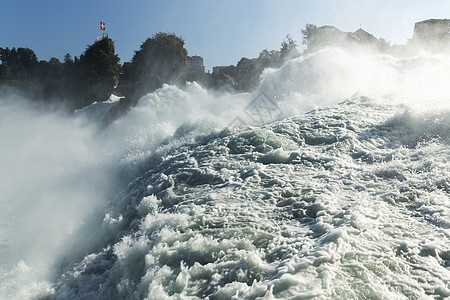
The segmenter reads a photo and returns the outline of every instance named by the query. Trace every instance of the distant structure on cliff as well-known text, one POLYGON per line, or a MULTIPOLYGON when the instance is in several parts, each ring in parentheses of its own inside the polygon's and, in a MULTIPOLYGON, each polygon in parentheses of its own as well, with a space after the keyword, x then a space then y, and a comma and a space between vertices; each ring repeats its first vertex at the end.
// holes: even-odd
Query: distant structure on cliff
POLYGON ((356 37, 358 41, 358 43, 363 44, 370 44, 377 45, 375 44, 379 43, 379 39, 378 39, 374 36, 361 28, 352 33, 352 35, 356 37))
POLYGON ((413 39, 413 43, 427 48, 443 46, 448 46, 450 39, 450 20, 444 19, 430 19, 415 23, 414 30, 413 39))
POLYGON ((193 74, 204 74, 206 71, 206 69, 204 65, 204 61, 203 57, 199 56, 190 56, 189 58, 188 56, 187 68, 187 72, 193 74))
POLYGON ((333 26, 325 25, 327 26, 323 26, 314 28, 307 40, 307 52, 313 52, 327 46, 338 46, 343 47, 366 46, 381 50, 389 46, 383 39, 379 39, 374 36, 361 28, 353 32, 344 32, 333 26))
POLYGON ((344 32, 333 26, 326 25, 315 28, 313 32, 308 39, 307 46, 307 52, 313 52, 327 46, 339 46, 345 44, 354 44, 355 40, 351 33, 344 32))
POLYGON ((181 77, 181 81, 188 82, 196 82, 206 87, 209 86, 209 80, 210 74, 206 72, 206 70, 203 57, 199 56, 188 56, 187 61, 187 65, 181 77))

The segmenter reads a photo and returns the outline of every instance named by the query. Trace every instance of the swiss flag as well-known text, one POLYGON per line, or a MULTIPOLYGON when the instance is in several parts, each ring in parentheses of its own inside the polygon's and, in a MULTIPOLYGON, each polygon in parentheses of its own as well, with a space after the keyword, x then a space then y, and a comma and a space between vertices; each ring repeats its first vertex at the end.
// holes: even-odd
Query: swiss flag
POLYGON ((101 21, 100 22, 100 30, 103 30, 104 32, 105 28, 105 23, 101 21))

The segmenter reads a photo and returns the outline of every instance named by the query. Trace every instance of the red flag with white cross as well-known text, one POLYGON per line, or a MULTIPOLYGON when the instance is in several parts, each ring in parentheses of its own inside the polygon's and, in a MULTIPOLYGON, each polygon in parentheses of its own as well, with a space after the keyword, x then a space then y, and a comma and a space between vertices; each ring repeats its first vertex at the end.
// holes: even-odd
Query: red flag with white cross
POLYGON ((100 30, 103 30, 104 32, 105 28, 105 23, 101 21, 100 22, 100 30))

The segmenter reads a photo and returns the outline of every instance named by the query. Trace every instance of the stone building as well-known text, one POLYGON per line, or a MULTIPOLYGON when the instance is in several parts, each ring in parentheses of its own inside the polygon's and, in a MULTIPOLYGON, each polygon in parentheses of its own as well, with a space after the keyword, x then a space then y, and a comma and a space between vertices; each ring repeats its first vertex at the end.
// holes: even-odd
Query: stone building
POLYGON ((203 57, 199 56, 190 56, 189 58, 188 56, 187 72, 189 73, 198 74, 202 74, 206 73, 206 70, 204 65, 204 61, 203 57))
POLYGON ((307 52, 313 52, 327 46, 350 47, 369 47, 369 48, 381 50, 387 47, 387 43, 383 40, 377 38, 371 34, 361 28, 353 32, 344 32, 333 26, 322 26, 316 28, 310 39, 308 39, 307 48, 307 52))
POLYGON ((450 21, 446 19, 430 19, 415 23, 414 30, 413 38, 413 42, 422 46, 428 47, 441 46, 448 46, 450 37, 449 33, 450 25, 450 21))
POLYGON ((364 44, 377 44, 379 41, 376 37, 366 31, 361 28, 352 33, 359 41, 359 43, 364 44))

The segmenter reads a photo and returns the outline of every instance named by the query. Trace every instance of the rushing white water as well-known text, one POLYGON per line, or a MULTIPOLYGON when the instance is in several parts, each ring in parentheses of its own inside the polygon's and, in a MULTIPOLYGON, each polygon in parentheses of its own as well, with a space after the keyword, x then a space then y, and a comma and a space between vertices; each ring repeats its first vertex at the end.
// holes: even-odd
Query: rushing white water
POLYGON ((335 49, 325 50, 290 61, 278 70, 265 70, 260 88, 253 94, 214 94, 193 83, 183 90, 169 85, 146 96, 125 116, 104 129, 97 126, 110 103, 93 105, 71 116, 39 112, 24 102, 5 98, 0 109, 0 207, 0 297, 7 299, 53 298, 58 299, 384 299, 439 299, 450 297, 450 104, 450 59, 444 56, 424 55, 407 59, 335 49))

